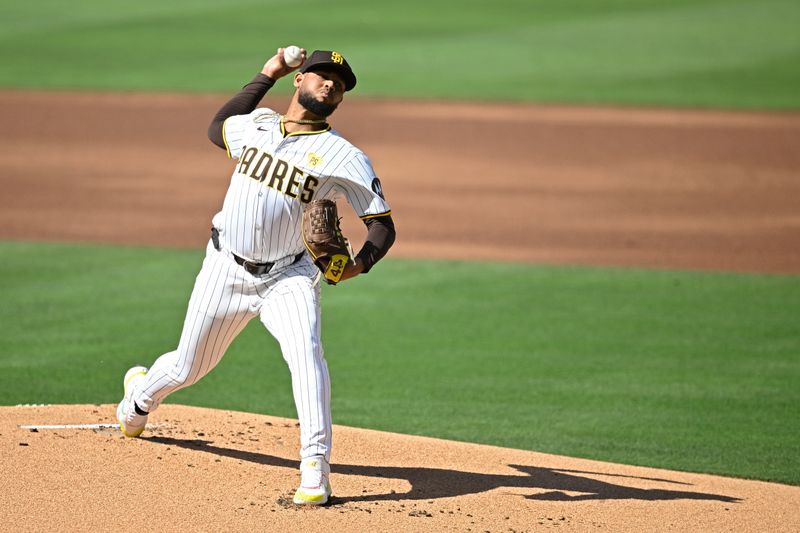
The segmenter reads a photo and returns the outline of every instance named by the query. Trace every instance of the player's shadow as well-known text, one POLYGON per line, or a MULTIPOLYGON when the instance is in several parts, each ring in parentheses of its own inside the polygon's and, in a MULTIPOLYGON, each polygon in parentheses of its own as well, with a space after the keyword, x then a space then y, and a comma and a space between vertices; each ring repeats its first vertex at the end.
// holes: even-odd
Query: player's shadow
MULTIPOLYGON (((629 487, 578 475, 584 474, 635 479, 686 486, 686 483, 662 479, 538 467, 525 465, 509 465, 523 475, 473 473, 454 470, 422 467, 374 466, 335 464, 330 467, 333 474, 408 480, 411 490, 404 493, 369 494, 335 499, 334 503, 380 501, 426 500, 459 496, 484 492, 498 488, 546 490, 535 494, 524 496, 528 500, 571 501, 631 499, 653 501, 688 499, 693 500, 711 500, 729 503, 739 503, 739 498, 716 494, 658 488, 644 489, 629 487), (571 496, 566 492, 576 492, 581 494, 571 496)), ((298 461, 260 453, 216 446, 209 441, 198 439, 180 439, 157 436, 146 437, 147 441, 196 450, 268 466, 297 469, 298 461)))

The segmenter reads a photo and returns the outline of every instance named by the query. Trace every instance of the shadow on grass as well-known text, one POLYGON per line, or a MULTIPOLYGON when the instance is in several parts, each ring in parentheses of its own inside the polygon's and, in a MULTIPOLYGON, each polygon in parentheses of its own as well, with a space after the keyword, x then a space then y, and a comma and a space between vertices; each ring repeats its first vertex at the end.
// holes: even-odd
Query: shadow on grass
MULTIPOLYGON (((336 497, 333 503, 380 501, 426 500, 459 496, 484 492, 499 488, 538 489, 548 491, 523 497, 530 500, 566 501, 607 500, 631 499, 653 501, 688 499, 693 500, 712 500, 730 503, 740 502, 739 498, 721 495, 678 490, 632 488, 577 475, 584 474, 619 477, 687 485, 681 482, 659 479, 537 467, 524 465, 509 465, 524 475, 487 474, 423 467, 372 466, 335 464, 330 467, 333 474, 408 480, 412 488, 407 493, 370 494, 344 498, 336 497), (583 494, 572 496, 565 492, 579 492, 583 494)), ((297 469, 300 462, 265 454, 215 446, 211 442, 199 439, 179 439, 167 437, 154 436, 145 438, 147 441, 190 449, 268 466, 297 469)))

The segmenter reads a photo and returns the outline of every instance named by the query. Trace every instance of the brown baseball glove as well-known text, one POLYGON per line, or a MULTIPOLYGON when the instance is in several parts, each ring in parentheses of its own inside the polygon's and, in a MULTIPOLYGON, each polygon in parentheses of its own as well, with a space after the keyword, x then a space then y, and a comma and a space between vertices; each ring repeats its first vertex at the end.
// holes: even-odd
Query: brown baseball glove
POLYGON ((339 282, 347 264, 351 259, 351 253, 348 240, 343 236, 340 228, 336 202, 326 199, 320 199, 311 201, 304 211, 302 222, 302 233, 305 245, 315 263, 320 270, 326 282, 334 285, 339 282))

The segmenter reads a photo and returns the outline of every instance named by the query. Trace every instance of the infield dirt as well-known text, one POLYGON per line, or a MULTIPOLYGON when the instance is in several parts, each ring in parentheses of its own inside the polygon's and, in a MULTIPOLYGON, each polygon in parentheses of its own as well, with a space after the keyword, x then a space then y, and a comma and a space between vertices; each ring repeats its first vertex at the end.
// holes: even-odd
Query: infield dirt
MULTIPOLYGON (((288 503, 297 479, 297 429, 294 421, 258 415, 165 405, 150 418, 154 426, 143 440, 123 439, 116 430, 23 430, 21 424, 112 423, 114 406, 0 407, 0 476, 0 530, 62 530, 456 531, 531 531, 539 529, 634 531, 800 531, 800 487, 595 462, 529 452, 336 427, 333 470, 334 500, 326 509, 300 510, 288 503)), ((800 273, 800 114, 788 114, 419 103, 353 100, 336 112, 334 126, 371 156, 394 211, 399 237, 391 256, 786 273, 800 273)), ((28 93, 0 91, 0 113, 4 121, 0 159, 0 238, 202 247, 207 240, 211 216, 220 208, 231 164, 206 138, 207 123, 226 96, 28 93)), ((357 241, 364 233, 360 223, 348 214, 343 229, 357 241)), ((280 110, 287 98, 275 97, 263 103, 280 110)))
MULTIPOLYGON (((393 210, 399 238, 390 256, 524 261, 542 263, 633 266, 794 273, 800 270, 800 113, 791 114, 426 103, 349 100, 334 115, 333 125, 371 157, 393 210)), ((232 168, 229 159, 205 137, 209 121, 226 96, 0 92, 0 115, 7 126, 0 132, 3 193, 0 197, 0 238, 165 245, 201 248, 208 239, 211 217, 221 206, 232 168)), ((357 242, 365 231, 347 207, 343 229, 357 242)), ((265 105, 282 111, 288 98, 265 98, 265 105)))
POLYGON ((800 528, 797 505, 800 500, 800 487, 589 461, 532 452, 335 426, 335 461, 330 475, 335 497, 326 508, 304 509, 292 505, 291 498, 298 479, 297 460, 298 431, 295 420, 166 404, 151 416, 149 429, 141 439, 126 439, 115 429, 23 429, 18 426, 110 423, 115 405, 0 407, 0 474, 4 480, 0 498, 2 528, 17 531, 50 531, 56 523, 59 530, 104 531, 333 531, 337 532, 416 531, 518 532, 551 529, 570 531, 731 531, 795 532, 800 528))

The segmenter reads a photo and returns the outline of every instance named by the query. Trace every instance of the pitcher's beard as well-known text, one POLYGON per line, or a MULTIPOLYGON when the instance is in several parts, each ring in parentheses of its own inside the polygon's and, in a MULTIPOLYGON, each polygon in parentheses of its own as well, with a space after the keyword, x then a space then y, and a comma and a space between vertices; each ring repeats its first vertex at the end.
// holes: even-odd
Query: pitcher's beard
POLYGON ((337 109, 338 104, 329 104, 316 100, 312 95, 304 91, 299 92, 298 100, 299 104, 312 113, 323 118, 327 117, 337 109))

